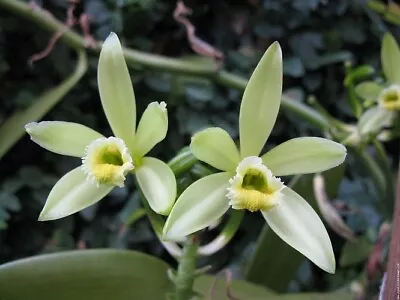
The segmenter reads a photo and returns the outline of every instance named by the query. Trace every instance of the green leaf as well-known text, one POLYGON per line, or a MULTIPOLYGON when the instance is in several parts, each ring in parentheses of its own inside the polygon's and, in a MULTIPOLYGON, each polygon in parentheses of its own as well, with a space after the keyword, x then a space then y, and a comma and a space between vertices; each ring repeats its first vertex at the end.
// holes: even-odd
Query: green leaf
POLYGON ((310 69, 315 69, 319 68, 323 66, 337 63, 351 60, 352 58, 352 53, 348 51, 338 51, 340 52, 326 54, 322 56, 317 57, 313 60, 310 61, 310 66, 309 64, 310 69))
POLYGON ((340 184, 345 174, 346 168, 346 164, 344 163, 336 167, 328 170, 322 173, 323 176, 325 180, 325 188, 326 192, 330 199, 335 199, 338 195, 340 184))
POLYGON ((366 260, 369 256, 373 245, 371 243, 366 236, 358 238, 355 242, 351 242, 347 241, 344 246, 342 250, 340 258, 339 263, 341 267, 346 267, 357 264, 361 263, 366 260))
POLYGON ((46 92, 37 99, 34 102, 30 107, 23 111, 16 113, 7 120, 0 128, 0 136, 2 137, 0 140, 0 158, 4 156, 11 147, 25 134, 24 125, 30 122, 39 120, 55 105, 72 89, 85 73, 87 69, 87 59, 85 51, 78 51, 79 59, 74 72, 58 86, 46 92))
MULTIPOLYGON (((194 291, 200 294, 205 296, 212 295, 212 298, 204 297, 199 298, 201 299, 212 299, 225 300, 233 299, 228 297, 227 293, 226 280, 224 276, 212 276, 204 275, 199 277, 195 280, 194 287, 194 291)), ((270 299, 271 295, 272 296, 277 294, 275 292, 263 287, 255 285, 255 284, 240 280, 233 280, 230 286, 230 290, 235 299, 270 299)))
POLYGON ((214 96, 214 91, 213 86, 211 81, 202 79, 197 79, 197 81, 186 83, 184 87, 185 94, 191 101, 192 102, 196 103, 197 102, 204 102, 204 103, 212 100, 214 96))
POLYGON ((4 208, 10 211, 17 212, 21 209, 21 206, 19 198, 14 194, 10 194, 7 192, 3 190, 1 190, 0 193, 0 207, 4 208))
POLYGON ((375 72, 375 70, 372 66, 368 65, 360 65, 362 66, 357 66, 356 68, 349 70, 345 77, 344 82, 345 86, 347 86, 358 81, 370 76, 375 72))
POLYGON ((382 43, 381 56, 381 60, 383 71, 388 81, 392 83, 400 83, 400 51, 397 43, 394 37, 390 33, 386 33, 383 39, 382 43))
POLYGON ((6 223, 2 220, 0 220, 0 230, 8 229, 6 228, 8 227, 7 223, 6 223))
POLYGON ((172 288, 167 275, 168 265, 162 261, 148 255, 132 251, 104 249, 95 249, 64 252, 38 256, 15 261, 0 266, 0 284, 1 298, 12 300, 22 299, 39 300, 69 300, 73 299, 96 300, 103 300, 116 299, 121 300, 144 299, 164 299, 164 294, 172 288))
POLYGON ((294 277, 300 265, 306 258, 287 244, 280 238, 266 225, 265 225, 262 230, 261 234, 259 235, 255 252, 250 263, 247 268, 245 280, 268 287, 277 292, 285 292, 290 282, 294 277), (285 267, 283 271, 282 267, 283 263, 285 267))
MULTIPOLYGON (((73 299, 96 300, 103 300, 116 299, 121 300, 144 299, 165 299, 166 294, 174 288, 167 276, 168 265, 163 261, 145 254, 133 251, 104 249, 94 249, 62 252, 31 257, 0 265, 0 285, 1 297, 8 300, 28 299, 33 300, 69 300, 73 299)), ((350 294, 340 293, 307 293, 279 295, 265 288, 240 280, 232 280, 229 285, 229 289, 232 295, 240 299, 265 300, 310 300, 325 299, 330 300, 339 299, 348 300, 352 299, 350 294)), ((194 291, 205 296, 199 299, 207 299, 211 288, 213 299, 224 300, 233 299, 227 294, 226 280, 218 277, 212 290, 215 277, 203 275, 197 278, 194 285, 194 291)))
MULTIPOLYGON (((337 292, 339 293, 304 293, 282 294, 278 294, 266 288, 241 280, 233 280, 228 283, 226 279, 222 276, 214 277, 205 275, 196 279, 194 286, 194 291, 205 296, 199 298, 203 300, 215 299, 222 300, 241 299, 245 300, 249 299, 254 300, 322 300, 320 299, 329 300, 335 300, 339 299, 348 300, 354 299, 350 293, 337 292), (232 296, 229 295, 227 285, 229 285, 229 291, 232 296), (211 298, 208 296, 210 295, 214 296, 211 298)), ((269 269, 264 274, 270 273, 269 269)), ((282 262, 284 263, 286 270, 286 262, 282 262)), ((282 263, 280 266, 280 271, 282 268, 282 263)))

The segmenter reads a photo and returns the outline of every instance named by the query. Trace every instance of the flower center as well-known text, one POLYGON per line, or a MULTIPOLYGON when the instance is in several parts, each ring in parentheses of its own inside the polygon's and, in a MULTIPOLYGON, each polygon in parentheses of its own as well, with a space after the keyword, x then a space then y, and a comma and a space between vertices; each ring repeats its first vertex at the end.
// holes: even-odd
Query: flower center
POLYGON ((126 173, 134 168, 131 156, 123 140, 115 137, 111 137, 105 138, 96 139, 87 146, 85 156, 82 160, 82 166, 84 171, 88 176, 88 178, 97 184, 105 184, 114 185, 122 187, 124 184, 126 173))
POLYGON ((243 159, 236 169, 236 174, 230 181, 230 185, 227 196, 233 209, 246 209, 252 212, 260 210, 264 211, 272 208, 278 204, 281 193, 280 193, 284 186, 280 179, 275 177, 269 169, 262 163, 262 158, 253 156, 243 159))
POLYGON ((384 108, 388 110, 396 110, 400 109, 400 85, 394 84, 383 90, 382 91, 379 96, 378 100, 380 105, 384 108))

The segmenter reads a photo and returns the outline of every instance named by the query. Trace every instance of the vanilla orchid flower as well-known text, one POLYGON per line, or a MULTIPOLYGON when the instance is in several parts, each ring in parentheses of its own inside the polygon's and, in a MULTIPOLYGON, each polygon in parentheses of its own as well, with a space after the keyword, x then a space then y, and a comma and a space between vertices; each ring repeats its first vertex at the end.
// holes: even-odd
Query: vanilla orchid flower
POLYGON ((379 83, 372 81, 365 81, 356 86, 355 90, 358 95, 365 100, 367 104, 378 104, 370 106, 362 115, 358 123, 358 130, 362 136, 372 133, 379 133, 383 128, 392 126, 397 116, 400 109, 400 49, 394 37, 390 34, 386 33, 382 41, 381 58, 382 69, 386 79, 386 83, 379 83))
POLYGON ((286 242, 307 257, 326 272, 335 273, 335 260, 329 236, 320 218, 310 205, 299 195, 283 183, 277 176, 320 172, 341 164, 346 157, 346 148, 340 144, 323 138, 311 137, 294 138, 277 146, 263 155, 260 154, 275 123, 280 106, 282 89, 282 55, 280 45, 276 42, 269 47, 253 73, 245 90, 241 104, 239 120, 240 151, 226 131, 217 127, 206 129, 195 134, 192 138, 190 147, 194 155, 200 160, 222 171, 205 177, 193 183, 181 194, 174 205, 163 230, 164 240, 181 240, 186 236, 207 227, 222 216, 229 209, 245 209, 251 212, 260 212, 272 230, 286 242))
POLYGON ((53 121, 33 122, 26 125, 25 129, 33 141, 47 150, 64 155, 82 158, 82 165, 69 172, 60 179, 51 190, 39 218, 42 221, 61 218, 79 211, 99 201, 115 188, 124 186, 125 176, 130 172, 136 175, 138 183, 150 206, 154 211, 160 214, 168 214, 171 209, 176 197, 176 182, 174 174, 167 164, 155 158, 145 156, 154 146, 165 138, 168 128, 168 118, 165 102, 148 104, 136 129, 136 106, 134 92, 120 42, 116 34, 112 32, 104 43, 100 54, 98 68, 98 85, 102 105, 109 124, 115 136, 107 137, 83 125, 70 122, 53 121))

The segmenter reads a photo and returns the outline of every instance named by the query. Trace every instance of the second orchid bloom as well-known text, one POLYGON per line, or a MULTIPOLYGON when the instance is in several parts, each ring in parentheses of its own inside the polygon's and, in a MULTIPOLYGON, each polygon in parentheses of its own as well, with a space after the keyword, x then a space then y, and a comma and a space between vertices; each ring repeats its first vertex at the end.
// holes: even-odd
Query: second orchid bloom
POLYGON ((100 55, 98 69, 98 84, 101 102, 109 124, 115 136, 106 138, 101 134, 83 125, 69 122, 53 121, 28 123, 25 127, 32 140, 44 148, 59 154, 78 157, 82 158, 82 165, 74 169, 62 177, 53 188, 40 215, 39 220, 52 220, 67 216, 83 209, 95 203, 104 197, 115 187, 124 185, 125 177, 130 171, 135 175, 139 185, 151 208, 157 213, 167 215, 171 209, 176 197, 176 181, 173 173, 167 164, 155 158, 145 156, 154 146, 165 138, 168 128, 168 118, 165 102, 148 104, 136 129, 136 106, 134 93, 129 74, 117 34, 111 33, 104 43, 100 55))
POLYGON ((311 137, 295 138, 281 144, 264 154, 260 154, 274 126, 280 106, 282 89, 282 55, 280 45, 276 42, 271 45, 262 58, 251 77, 245 90, 241 104, 239 120, 240 150, 226 131, 218 127, 206 129, 194 135, 191 142, 191 150, 198 159, 222 171, 221 172, 207 176, 195 182, 184 191, 177 200, 166 222, 164 229, 164 239, 169 240, 180 240, 186 236, 207 227, 221 217, 230 209, 246 209, 252 212, 260 212, 272 230, 286 242, 327 272, 335 273, 335 260, 329 236, 320 218, 310 205, 299 195, 283 183, 277 176, 312 173, 324 171, 342 163, 346 155, 346 148, 340 144, 323 138, 311 137))
POLYGON ((400 49, 395 39, 390 33, 386 33, 382 41, 381 54, 381 64, 386 82, 382 83, 374 81, 366 81, 357 85, 355 90, 359 97, 364 99, 364 104, 368 105, 368 107, 359 119, 358 125, 358 129, 361 135, 375 134, 381 132, 383 128, 393 126, 400 110, 400 49))

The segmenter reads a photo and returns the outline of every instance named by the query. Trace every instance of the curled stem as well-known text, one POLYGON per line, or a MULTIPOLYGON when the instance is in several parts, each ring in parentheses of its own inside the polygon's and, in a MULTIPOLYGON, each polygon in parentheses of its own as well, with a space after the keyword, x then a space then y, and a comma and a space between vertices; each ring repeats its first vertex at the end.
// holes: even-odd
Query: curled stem
POLYGON ((244 215, 244 210, 233 210, 229 217, 228 221, 218 236, 213 240, 209 243, 203 246, 199 247, 198 252, 199 255, 208 256, 213 254, 217 252, 227 245, 236 233, 240 225, 244 215))

